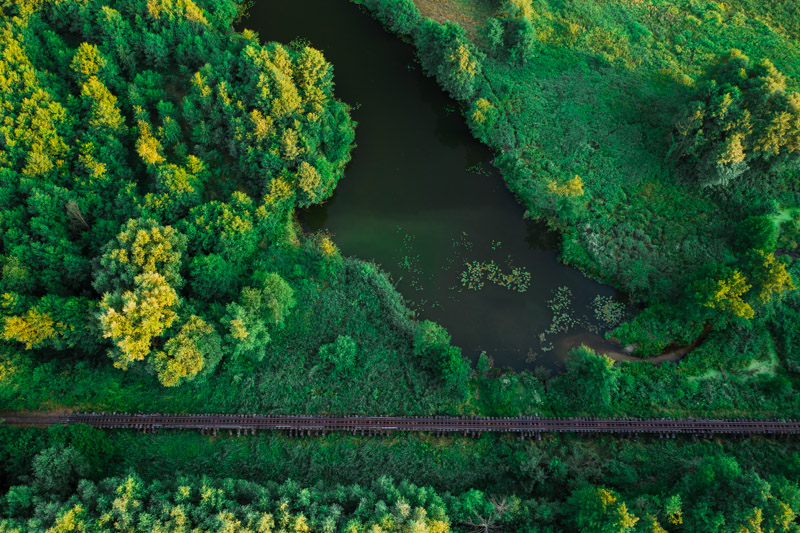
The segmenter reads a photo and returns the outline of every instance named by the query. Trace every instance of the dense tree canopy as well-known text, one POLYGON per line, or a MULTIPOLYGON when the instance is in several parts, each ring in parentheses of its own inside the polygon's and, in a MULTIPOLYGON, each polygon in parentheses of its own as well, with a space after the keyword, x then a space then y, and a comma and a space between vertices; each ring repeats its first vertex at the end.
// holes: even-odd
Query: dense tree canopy
POLYGON ((699 100, 692 103, 689 111, 677 125, 674 151, 691 165, 690 171, 701 185, 725 185, 751 169, 759 173, 765 173, 792 159, 796 165, 800 158, 800 93, 788 90, 785 76, 766 58, 755 64, 739 50, 734 49, 709 70, 706 79, 702 80, 697 89, 699 100))
POLYGON ((290 209, 326 200, 342 173, 354 137, 347 107, 332 97, 332 69, 319 51, 308 46, 262 45, 253 33, 233 34, 228 28, 240 9, 234 1, 207 3, 92 0, 88 2, 22 2, 3 5, 2 98, 2 246, 3 337, 29 348, 69 348, 91 352, 105 344, 116 366, 123 369, 145 359, 164 385, 175 385, 217 364, 222 347, 230 354, 247 353, 260 359, 271 328, 281 326, 294 305, 293 290, 277 272, 254 272, 249 268, 258 254, 293 240, 290 209))
MULTIPOLYGON (((104 409, 271 411, 460 413, 510 415, 591 413, 796 416, 800 349, 800 297, 795 293, 798 186, 797 52, 753 12, 769 8, 750 3, 550 1, 482 2, 488 16, 471 28, 424 18, 411 0, 364 0, 382 21, 415 42, 423 68, 463 105, 470 126, 498 155, 496 162, 532 218, 543 218, 564 233, 563 259, 625 290, 644 308, 615 334, 640 355, 654 355, 678 343, 696 349, 681 365, 622 365, 583 346, 572 352, 562 376, 504 373, 482 357, 478 379, 443 327, 415 320, 389 280, 371 265, 342 257, 328 235, 301 236, 292 211, 329 198, 349 158, 354 133, 347 106, 332 98, 333 70, 320 52, 302 42, 262 44, 254 33, 230 31, 241 6, 230 0, 0 1, 0 314, 0 398, 17 408, 68 404, 104 409), (752 57, 765 57, 776 42, 775 64, 723 51, 744 44, 752 57), (215 387, 200 388, 221 360, 225 369, 215 387), (93 364, 106 355, 128 374, 93 364), (194 382, 174 390, 152 392, 155 377, 167 387, 194 382)), ((474 441, 405 436, 390 440, 329 438, 293 442, 278 435, 243 439, 109 433, 108 438, 76 438, 87 429, 19 430, 2 427, 0 531, 138 530, 349 531, 712 531, 798 531, 800 460, 794 443, 589 442, 555 438, 533 443, 485 436, 474 441), (437 483, 436 490, 378 477, 389 469, 437 483), (176 478, 177 466, 254 479, 176 478), (308 488, 285 479, 300 475, 308 488)))

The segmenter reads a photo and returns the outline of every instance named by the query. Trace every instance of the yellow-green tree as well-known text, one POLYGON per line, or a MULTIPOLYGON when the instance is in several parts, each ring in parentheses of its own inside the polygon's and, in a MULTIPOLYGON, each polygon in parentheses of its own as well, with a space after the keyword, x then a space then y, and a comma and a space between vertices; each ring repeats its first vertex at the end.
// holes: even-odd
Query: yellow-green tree
POLYGON ((280 44, 275 43, 273 46, 270 55, 271 62, 280 74, 290 79, 293 77, 294 72, 292 58, 288 51, 280 44))
POLYGON ((698 100, 692 103, 676 126, 672 153, 690 165, 689 169, 702 186, 725 185, 748 171, 767 172, 788 161, 796 161, 800 155, 800 94, 787 90, 786 79, 769 60, 765 59, 755 64, 739 50, 734 49, 720 58, 698 85, 698 100))
POLYGON ((63 328, 63 325, 55 322, 50 315, 41 312, 35 308, 30 308, 26 314, 18 316, 12 316, 4 318, 3 331, 3 337, 7 340, 11 340, 23 343, 28 350, 42 346, 46 342, 57 337, 59 329, 63 328))
POLYGON ((697 296, 702 306, 720 310, 741 318, 750 319, 754 317, 754 309, 742 298, 751 288, 743 274, 738 270, 727 269, 715 278, 704 280, 697 284, 697 296))
POLYGON ((104 338, 111 338, 116 348, 110 352, 115 367, 126 370, 131 363, 143 360, 150 355, 154 339, 160 336, 174 323, 178 316, 176 311, 179 301, 177 293, 160 274, 150 272, 138 275, 134 280, 134 290, 118 291, 104 295, 100 305, 101 309, 99 319, 104 338))
POLYGON ((281 121, 296 112, 301 106, 302 100, 296 86, 293 82, 291 77, 286 75, 278 69, 273 68, 271 72, 273 79, 274 91, 275 97, 272 102, 271 116, 277 121, 281 121))
POLYGON ((454 45, 452 49, 439 69, 440 76, 453 97, 460 100, 469 100, 475 92, 476 80, 481 71, 480 60, 475 50, 465 41, 454 45))
POLYGON ((288 162, 294 161, 299 155, 303 153, 303 149, 300 143, 300 138, 296 130, 288 127, 284 132, 281 138, 281 142, 283 154, 283 158, 288 162))
POLYGON ((98 76, 106 64, 105 60, 99 52, 97 46, 83 41, 77 48, 70 65, 71 69, 76 73, 79 83, 84 83, 94 76, 98 76))
POLYGON ((597 533, 626 533, 632 531, 640 519, 629 511, 625 502, 619 500, 619 496, 607 488, 589 486, 573 492, 567 503, 571 522, 578 527, 577 531, 597 533))
POLYGON ((561 183, 554 180, 549 181, 547 185, 548 191, 558 196, 567 198, 581 196, 584 194, 584 184, 582 178, 577 175, 561 183))
POLYGON ((168 285, 179 289, 183 282, 180 273, 181 259, 186 247, 186 238, 171 226, 162 226, 152 219, 130 219, 114 239, 106 245, 100 260, 100 266, 95 275, 95 288, 102 293, 132 287, 136 277, 144 273, 160 274, 168 285))
POLYGON ((151 127, 149 123, 143 120, 139 120, 138 124, 139 132, 139 136, 136 142, 136 149, 138 154, 147 165, 155 165, 166 160, 162 154, 162 146, 159 140, 153 135, 151 127))
POLYGON ((325 82, 330 72, 330 66, 325 59, 321 51, 311 47, 305 47, 301 53, 296 65, 295 74, 295 78, 299 87, 306 93, 315 86, 325 82))
POLYGON ((297 182, 300 193, 298 203, 299 207, 304 207, 314 203, 318 200, 321 181, 320 175, 316 168, 311 165, 307 162, 303 161, 298 167, 297 176, 297 182))
POLYGON ((220 342, 213 327, 198 316, 192 315, 183 325, 177 334, 168 340, 164 345, 164 349, 153 356, 153 364, 160 382, 165 386, 175 386, 186 380, 192 379, 203 369, 207 370, 219 360, 220 354, 220 342))
POLYGON ((774 255, 763 250, 758 250, 751 252, 751 258, 754 282, 758 288, 758 298, 761 303, 767 303, 774 297, 779 297, 785 292, 796 288, 791 276, 783 263, 776 259, 774 255))
POLYGON ((81 91, 81 97, 86 103, 90 111, 89 116, 89 125, 94 128, 106 128, 116 134, 121 134, 124 130, 124 120, 117 105, 117 99, 96 76, 91 76, 83 85, 81 91))

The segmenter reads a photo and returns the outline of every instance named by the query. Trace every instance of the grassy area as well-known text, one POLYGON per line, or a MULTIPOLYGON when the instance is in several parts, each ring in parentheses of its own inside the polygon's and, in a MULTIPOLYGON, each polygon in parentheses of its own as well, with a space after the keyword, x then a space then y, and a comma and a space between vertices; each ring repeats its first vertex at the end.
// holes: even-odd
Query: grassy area
POLYGON ((413 0, 422 15, 433 19, 439 22, 449 21, 458 23, 463 26, 471 38, 476 38, 485 19, 492 15, 493 10, 491 0, 413 0))
POLYGON ((782 222, 792 220, 795 216, 800 215, 800 208, 792 206, 790 207, 785 207, 781 209, 769 217, 778 227, 782 222))

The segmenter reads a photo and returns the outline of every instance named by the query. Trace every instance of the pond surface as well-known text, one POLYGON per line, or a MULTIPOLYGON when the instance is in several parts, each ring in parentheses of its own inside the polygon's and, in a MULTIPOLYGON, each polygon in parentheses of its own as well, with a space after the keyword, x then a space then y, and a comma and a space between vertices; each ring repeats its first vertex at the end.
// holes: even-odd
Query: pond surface
POLYGON ((456 105, 432 79, 424 76, 415 60, 413 48, 387 32, 360 7, 345 0, 258 0, 241 26, 257 31, 262 39, 287 43, 297 38, 310 41, 334 66, 335 96, 354 107, 353 116, 358 123, 353 159, 330 201, 300 214, 307 231, 329 230, 343 254, 374 261, 391 274, 397 286, 419 317, 443 324, 467 356, 474 359, 485 350, 498 367, 531 368, 540 365, 556 371, 574 344, 570 339, 594 339, 620 311, 614 303, 608 304, 615 290, 595 282, 557 260, 558 237, 542 224, 523 220, 523 210, 490 163, 493 154, 471 136, 456 105))

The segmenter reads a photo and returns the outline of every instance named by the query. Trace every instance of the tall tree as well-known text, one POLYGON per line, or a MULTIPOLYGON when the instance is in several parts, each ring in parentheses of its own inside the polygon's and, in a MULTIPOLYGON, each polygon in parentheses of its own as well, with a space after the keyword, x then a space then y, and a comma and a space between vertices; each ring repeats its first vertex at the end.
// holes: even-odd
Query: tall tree
POLYGON ((207 373, 212 370, 221 357, 221 345, 220 340, 213 326, 207 323, 198 316, 192 315, 182 326, 177 334, 171 337, 164 345, 164 349, 153 356, 153 363, 160 382, 165 386, 175 386, 186 380, 193 379, 202 369, 207 373))
POLYGON ((150 355, 154 339, 161 336, 177 319, 178 295, 162 275, 155 273, 143 273, 134 278, 133 289, 106 293, 101 301, 99 318, 103 336, 112 340, 116 348, 108 352, 114 361, 114 366, 126 370, 131 363, 143 360, 150 355))
POLYGON ((703 80, 698 84, 696 100, 677 124, 672 152, 688 165, 688 170, 702 186, 726 185, 747 172, 766 173, 791 160, 796 162, 800 153, 800 94, 787 90, 786 79, 770 61, 765 59, 755 64, 739 50, 732 50, 711 67, 703 80))
POLYGON ((705 278, 695 284, 695 294, 701 305, 709 308, 716 309, 736 317, 751 319, 755 314, 752 306, 742 297, 752 288, 741 271, 728 268, 722 268, 717 275, 705 278))
POLYGON ((570 514, 570 521, 581 531, 597 533, 627 533, 633 531, 639 519, 629 511, 625 502, 619 500, 619 496, 612 491, 601 487, 588 486, 573 492, 567 503, 570 514))
POLYGON ((100 267, 96 272, 94 286, 101 293, 133 287, 136 276, 143 274, 157 274, 163 277, 164 282, 175 289, 184 284, 180 274, 181 258, 186 246, 186 238, 171 226, 162 226, 152 219, 130 219, 115 238, 105 246, 100 262, 100 267))
POLYGON ((244 287, 238 301, 227 305, 223 322, 229 332, 228 341, 234 355, 238 357, 244 356, 256 360, 261 360, 264 356, 264 349, 271 339, 270 330, 282 327, 285 319, 295 304, 294 291, 276 272, 263 275, 258 287, 244 287))
POLYGON ((590 410, 602 412, 610 407, 619 388, 620 369, 615 365, 614 360, 604 354, 597 354, 591 349, 583 345, 572 350, 567 361, 567 372, 558 378, 556 384, 563 402, 572 408, 583 411, 590 410))

